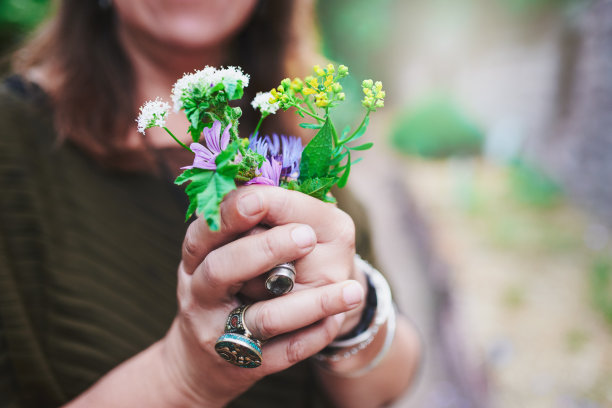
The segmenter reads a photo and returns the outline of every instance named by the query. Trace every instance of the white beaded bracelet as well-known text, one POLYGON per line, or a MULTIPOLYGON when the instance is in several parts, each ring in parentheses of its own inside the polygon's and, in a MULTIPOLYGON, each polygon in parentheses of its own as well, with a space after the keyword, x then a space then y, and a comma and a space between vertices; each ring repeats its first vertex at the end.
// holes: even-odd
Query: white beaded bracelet
POLYGON ((378 365, 390 347, 395 334, 395 312, 390 288, 385 278, 374 268, 360 257, 356 254, 355 261, 358 267, 367 275, 375 290, 377 301, 377 310, 372 322, 368 328, 363 332, 349 339, 337 340, 329 344, 326 350, 332 350, 332 353, 319 353, 313 357, 321 363, 326 363, 335 362, 349 358, 367 347, 373 341, 381 326, 387 322, 387 328, 385 342, 380 351, 374 359, 365 367, 357 371, 345 374, 337 373, 333 372, 338 375, 347 376, 357 376, 362 375, 369 371, 378 365))

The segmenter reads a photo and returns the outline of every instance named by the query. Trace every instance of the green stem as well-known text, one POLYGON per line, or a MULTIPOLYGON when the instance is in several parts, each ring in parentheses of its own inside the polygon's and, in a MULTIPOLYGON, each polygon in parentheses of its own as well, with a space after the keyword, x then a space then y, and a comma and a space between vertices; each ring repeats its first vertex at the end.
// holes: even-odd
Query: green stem
POLYGON ((364 125, 366 120, 370 114, 370 112, 372 111, 368 110, 365 115, 363 119, 360 124, 351 135, 348 136, 339 143, 345 143, 346 141, 351 139, 364 125))
POLYGON ((305 102, 308 107, 310 111, 310 112, 315 113, 316 111, 314 107, 310 98, 306 95, 305 96, 301 90, 300 93, 303 97, 304 102, 305 102))
POLYGON ((301 107, 302 106, 295 105, 296 108, 300 111, 316 119, 320 122, 324 122, 325 120, 325 118, 323 118, 301 107))
POLYGON ((178 144, 187 150, 193 153, 193 151, 176 137, 168 128, 164 126, 163 128, 178 144))
POLYGON ((258 132, 261 125, 264 119, 267 115, 262 113, 262 114, 258 123, 257 124, 255 129, 253 133, 254 136, 257 137, 258 132))

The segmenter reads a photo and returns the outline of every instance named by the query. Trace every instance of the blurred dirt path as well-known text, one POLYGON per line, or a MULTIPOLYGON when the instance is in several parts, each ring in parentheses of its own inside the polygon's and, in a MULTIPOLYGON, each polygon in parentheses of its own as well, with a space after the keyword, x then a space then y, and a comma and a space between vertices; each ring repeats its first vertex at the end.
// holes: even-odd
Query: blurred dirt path
POLYGON ((486 394, 482 377, 468 360, 469 353, 465 349, 459 325, 454 316, 453 297, 448 284, 448 271, 446 265, 432 250, 428 228, 418 211, 407 185, 403 182, 404 167, 382 138, 387 132, 384 127, 388 122, 388 112, 378 112, 365 138, 376 143, 375 147, 363 155, 365 160, 352 168, 351 185, 369 213, 375 247, 379 263, 393 286, 395 299, 400 310, 414 322, 422 336, 425 354, 417 384, 394 407, 466 407, 484 407, 486 394))

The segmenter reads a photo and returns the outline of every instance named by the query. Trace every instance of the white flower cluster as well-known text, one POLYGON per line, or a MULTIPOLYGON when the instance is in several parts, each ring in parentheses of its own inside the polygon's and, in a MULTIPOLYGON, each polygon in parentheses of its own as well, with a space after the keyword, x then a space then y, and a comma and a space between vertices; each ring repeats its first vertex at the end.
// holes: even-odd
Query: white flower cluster
POLYGON ((275 114, 279 108, 279 104, 278 102, 270 104, 270 99, 272 98, 272 94, 269 92, 258 92, 253 100, 251 104, 256 111, 258 108, 263 115, 271 114, 275 114))
POLYGON ((224 79, 231 79, 242 81, 242 86, 247 88, 250 78, 248 74, 243 73, 240 67, 236 67, 230 66, 226 68, 217 69, 213 67, 207 66, 203 69, 194 71, 196 72, 186 74, 174 84, 171 96, 175 111, 179 111, 183 106, 181 98, 185 95, 191 93, 197 88, 203 89, 214 86, 219 83, 224 79))
POLYGON ((165 126, 166 115, 171 107, 168 103, 157 98, 153 101, 148 101, 141 107, 139 116, 137 120, 139 132, 144 134, 146 129, 153 127, 161 127, 165 126))

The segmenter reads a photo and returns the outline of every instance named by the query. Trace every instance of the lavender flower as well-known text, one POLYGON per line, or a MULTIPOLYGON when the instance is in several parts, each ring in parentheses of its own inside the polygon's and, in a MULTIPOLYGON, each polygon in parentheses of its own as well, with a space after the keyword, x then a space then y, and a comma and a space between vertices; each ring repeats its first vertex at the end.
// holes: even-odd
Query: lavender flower
POLYGON ((282 166, 282 163, 278 161, 273 158, 265 160, 262 165, 260 169, 261 173, 260 175, 246 182, 245 185, 257 184, 264 185, 279 186, 282 166))
POLYGON ((293 136, 277 135, 273 133, 272 137, 266 136, 263 138, 258 138, 256 134, 251 137, 249 146, 251 149, 267 158, 268 160, 273 159, 281 164, 281 177, 297 179, 299 175, 299 162, 301 158, 301 154, 303 149, 301 139, 293 136))
POLYGON ((221 135, 221 121, 215 121, 211 128, 205 128, 203 132, 206 144, 206 147, 199 143, 193 143, 189 146, 195 154, 193 165, 184 167, 182 169, 200 168, 210 170, 216 170, 216 166, 215 159, 229 144, 230 135, 229 131, 231 124, 226 127, 221 135))

